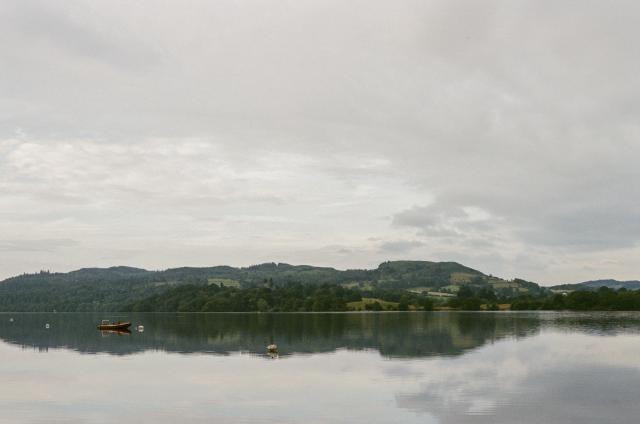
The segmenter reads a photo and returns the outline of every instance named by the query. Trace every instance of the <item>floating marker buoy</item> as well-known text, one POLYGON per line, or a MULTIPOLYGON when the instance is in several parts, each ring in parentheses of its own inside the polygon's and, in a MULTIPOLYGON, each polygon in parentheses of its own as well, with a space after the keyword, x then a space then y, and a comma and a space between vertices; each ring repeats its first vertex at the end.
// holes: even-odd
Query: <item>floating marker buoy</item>
POLYGON ((50 328, 50 324, 48 323, 46 323, 45 326, 46 329, 49 329, 50 328))
POLYGON ((267 346, 267 354, 271 359, 275 359, 278 358, 279 354, 278 353, 278 349, 277 345, 273 344, 271 344, 267 346))
POLYGON ((140 332, 144 332, 144 326, 142 325, 138 325, 137 327, 137 331, 140 332))
POLYGON ((10 322, 14 322, 14 319, 12 318, 9 319, 10 322))

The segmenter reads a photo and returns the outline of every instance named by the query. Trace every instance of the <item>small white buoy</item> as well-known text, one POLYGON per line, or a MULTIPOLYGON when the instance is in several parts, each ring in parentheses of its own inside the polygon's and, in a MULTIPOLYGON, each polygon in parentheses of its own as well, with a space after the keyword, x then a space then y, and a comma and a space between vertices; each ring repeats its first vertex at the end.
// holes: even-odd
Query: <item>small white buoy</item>
POLYGON ((50 324, 48 323, 46 323, 45 326, 46 329, 49 329, 50 328, 50 324))
POLYGON ((9 319, 10 322, 14 322, 14 319, 12 318, 9 319))
POLYGON ((144 326, 142 325, 138 325, 137 327, 137 331, 140 332, 144 332, 144 326))
POLYGON ((271 344, 267 346, 267 354, 271 359, 275 359, 279 357, 278 349, 277 345, 273 344, 271 344))

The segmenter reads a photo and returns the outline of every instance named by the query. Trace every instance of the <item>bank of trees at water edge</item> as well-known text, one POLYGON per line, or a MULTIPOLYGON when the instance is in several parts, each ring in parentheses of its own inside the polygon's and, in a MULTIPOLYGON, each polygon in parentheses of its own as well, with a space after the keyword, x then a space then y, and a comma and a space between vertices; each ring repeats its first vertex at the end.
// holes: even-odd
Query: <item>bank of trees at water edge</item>
POLYGON ((304 285, 297 282, 280 286, 270 287, 239 288, 213 285, 184 285, 155 296, 131 303, 124 307, 125 311, 142 312, 156 311, 177 312, 292 312, 372 310, 433 310, 434 302, 426 296, 401 290, 363 290, 335 285, 304 285))

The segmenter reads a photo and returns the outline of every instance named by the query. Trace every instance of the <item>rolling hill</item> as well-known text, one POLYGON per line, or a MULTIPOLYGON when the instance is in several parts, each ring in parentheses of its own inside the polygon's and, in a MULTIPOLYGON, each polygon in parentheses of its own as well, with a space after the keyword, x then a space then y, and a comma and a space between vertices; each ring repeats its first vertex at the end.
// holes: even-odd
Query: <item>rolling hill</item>
POLYGON ((640 289, 640 281, 636 280, 624 281, 620 281, 613 279, 604 279, 602 280, 595 280, 572 284, 564 284, 551 287, 552 290, 563 290, 572 291, 579 290, 594 291, 602 287, 607 287, 612 289, 616 289, 624 288, 628 290, 636 290, 640 289))
POLYGON ((537 284, 517 279, 509 281, 494 277, 454 262, 404 261, 383 262, 375 270, 337 270, 333 268, 279 263, 269 263, 239 268, 227 266, 174 268, 161 271, 151 271, 134 267, 86 268, 66 273, 53 273, 46 271, 13 277, 0 282, 0 311, 117 311, 125 304, 161 294, 168 290, 184 284, 197 285, 221 285, 242 288, 283 285, 289 283, 318 284, 335 284, 353 288, 370 289, 402 289, 416 291, 443 291, 456 292, 460 286, 491 287, 496 293, 507 296, 522 293, 536 294, 543 290, 537 284))

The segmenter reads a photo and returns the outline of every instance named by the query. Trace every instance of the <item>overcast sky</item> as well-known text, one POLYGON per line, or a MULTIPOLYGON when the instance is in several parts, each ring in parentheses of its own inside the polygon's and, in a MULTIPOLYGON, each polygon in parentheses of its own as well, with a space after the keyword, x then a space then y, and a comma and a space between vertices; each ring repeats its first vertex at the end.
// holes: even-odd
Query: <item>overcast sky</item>
POLYGON ((385 259, 455 260, 493 275, 524 278, 547 284, 599 278, 640 279, 640 7, 636 1, 374 1, 370 0, 140 1, 55 1, 4 0, 0 4, 0 277, 46 269, 64 271, 87 266, 131 265, 155 269, 187 265, 247 265, 270 261, 352 268, 373 267, 385 259))

